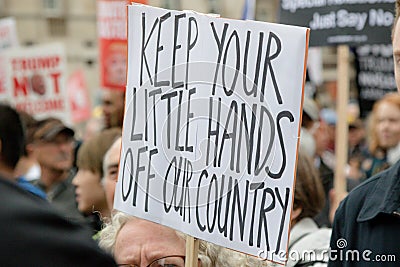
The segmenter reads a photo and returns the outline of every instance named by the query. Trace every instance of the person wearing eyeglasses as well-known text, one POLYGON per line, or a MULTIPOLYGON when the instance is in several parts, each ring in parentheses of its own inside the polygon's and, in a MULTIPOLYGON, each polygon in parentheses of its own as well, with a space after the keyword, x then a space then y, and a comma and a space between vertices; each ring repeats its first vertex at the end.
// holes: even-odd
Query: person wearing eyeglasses
POLYGON ((131 217, 132 218, 117 215, 117 220, 113 220, 118 224, 122 224, 120 230, 115 239, 114 250, 114 256, 119 266, 149 266, 153 267, 157 266, 166 266, 170 267, 174 266, 179 267, 184 267, 185 259, 185 239, 173 230, 164 226, 142 219, 131 217))
MULTIPOLYGON (((119 211, 115 211, 112 216, 111 220, 100 233, 99 246, 112 255, 119 266, 132 267, 185 267, 185 245, 186 235, 180 232, 159 224, 132 216, 119 211)), ((267 266, 268 263, 257 258, 250 256, 200 240, 198 266, 201 267, 260 267, 267 266)))
MULTIPOLYGON (((113 255, 119 266, 142 266, 157 267, 161 266, 170 267, 181 267, 185 266, 185 244, 186 236, 182 233, 174 230, 165 226, 131 216, 119 211, 114 210, 110 220, 99 234, 99 245, 107 252, 113 255)), ((199 266, 204 267, 224 266, 229 267, 235 266, 250 267, 259 267, 268 266, 266 262, 254 257, 220 247, 210 243, 200 240, 199 251, 199 266)), ((110 209, 114 207, 114 196, 118 172, 118 164, 120 160, 121 138, 118 138, 105 154, 103 162, 103 184, 106 194, 107 201, 110 209)))

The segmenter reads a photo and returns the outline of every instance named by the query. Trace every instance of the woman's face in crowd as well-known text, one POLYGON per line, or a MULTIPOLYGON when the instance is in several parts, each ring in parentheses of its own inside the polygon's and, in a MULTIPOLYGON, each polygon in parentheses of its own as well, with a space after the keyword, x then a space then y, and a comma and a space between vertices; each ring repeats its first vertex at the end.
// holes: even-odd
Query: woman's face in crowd
MULTIPOLYGON (((121 229, 116 238, 114 257, 118 264, 129 264, 137 266, 147 266, 155 260, 168 256, 175 255, 185 255, 185 240, 177 235, 177 233, 173 229, 148 221, 140 219, 134 219, 127 222, 121 229)), ((174 263, 180 266, 184 263, 181 258, 182 263, 174 263)))
POLYGON ((382 102, 379 106, 376 111, 376 129, 379 142, 380 146, 384 148, 390 148, 395 147, 399 143, 400 139, 400 108, 394 104, 386 102, 382 102))
POLYGON ((79 169, 72 182, 75 187, 76 200, 78 204, 78 208, 82 213, 86 214, 90 214, 94 211, 101 211, 107 206, 106 201, 104 190, 101 184, 100 179, 100 174, 92 172, 93 171, 83 169, 79 169))

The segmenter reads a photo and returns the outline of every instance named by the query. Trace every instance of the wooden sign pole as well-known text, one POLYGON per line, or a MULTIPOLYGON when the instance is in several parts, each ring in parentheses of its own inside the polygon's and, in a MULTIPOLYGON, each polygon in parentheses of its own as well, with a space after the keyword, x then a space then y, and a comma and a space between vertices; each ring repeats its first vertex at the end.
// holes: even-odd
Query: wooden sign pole
POLYGON ((198 267, 198 257, 199 243, 199 239, 195 238, 191 236, 187 236, 186 241, 186 254, 185 267, 198 267))
POLYGON ((349 74, 349 47, 346 45, 339 45, 337 52, 337 94, 336 107, 337 119, 336 126, 335 155, 336 163, 335 167, 334 186, 335 192, 338 194, 347 192, 346 185, 346 175, 345 171, 347 163, 348 143, 348 131, 347 112, 347 108, 349 97, 349 88, 350 81, 349 74))

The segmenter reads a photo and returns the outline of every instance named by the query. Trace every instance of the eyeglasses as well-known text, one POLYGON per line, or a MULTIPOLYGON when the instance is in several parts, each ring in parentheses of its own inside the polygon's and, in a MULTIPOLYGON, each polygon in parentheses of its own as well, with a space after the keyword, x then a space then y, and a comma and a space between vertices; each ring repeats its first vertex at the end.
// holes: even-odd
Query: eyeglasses
MULTIPOLYGON (((173 255, 169 256, 168 256, 161 258, 155 260, 145 267, 184 267, 185 265, 185 256, 173 255)), ((140 266, 133 264, 119 264, 116 266, 127 267, 140 267, 140 266)))

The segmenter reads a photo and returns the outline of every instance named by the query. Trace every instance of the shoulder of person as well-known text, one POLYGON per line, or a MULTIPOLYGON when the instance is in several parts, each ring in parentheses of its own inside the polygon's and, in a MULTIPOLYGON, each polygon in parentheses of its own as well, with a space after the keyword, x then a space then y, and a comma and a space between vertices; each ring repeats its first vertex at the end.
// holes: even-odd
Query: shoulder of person
POLYGON ((324 249, 329 247, 329 242, 332 230, 329 228, 318 228, 317 224, 310 218, 304 218, 294 226, 298 229, 293 229, 294 234, 294 238, 291 242, 290 250, 295 249, 299 251, 302 250, 313 250, 324 249))
POLYGON ((6 205, 0 205, 0 234, 2 241, 0 244, 1 258, 3 263, 7 263, 8 266, 22 266, 28 264, 34 266, 116 266, 112 258, 104 253, 91 238, 91 234, 89 230, 78 224, 67 220, 62 214, 57 212, 48 202, 29 193, 11 181, 0 178, 0 201, 6 205), (42 256, 49 251, 51 251, 51 255, 42 256), (27 244, 33 244, 27 249, 27 244))
POLYGON ((318 267, 327 266, 329 259, 329 248, 331 233, 332 233, 331 229, 325 228, 321 228, 314 232, 310 233, 302 238, 290 249, 288 257, 288 261, 286 266, 293 266, 300 267, 311 266, 318 267))
POLYGON ((368 179, 352 190, 344 200, 340 204, 335 214, 335 219, 336 227, 343 228, 345 224, 348 225, 357 222, 363 222, 373 218, 382 212, 387 213, 392 213, 391 209, 393 208, 393 201, 396 195, 398 196, 400 185, 400 161, 388 169, 377 174, 368 179))
POLYGON ((331 234, 331 228, 318 228, 317 224, 310 218, 302 218, 293 228, 291 232, 291 237, 289 249, 287 266, 326 266, 328 261, 329 246, 331 234))

